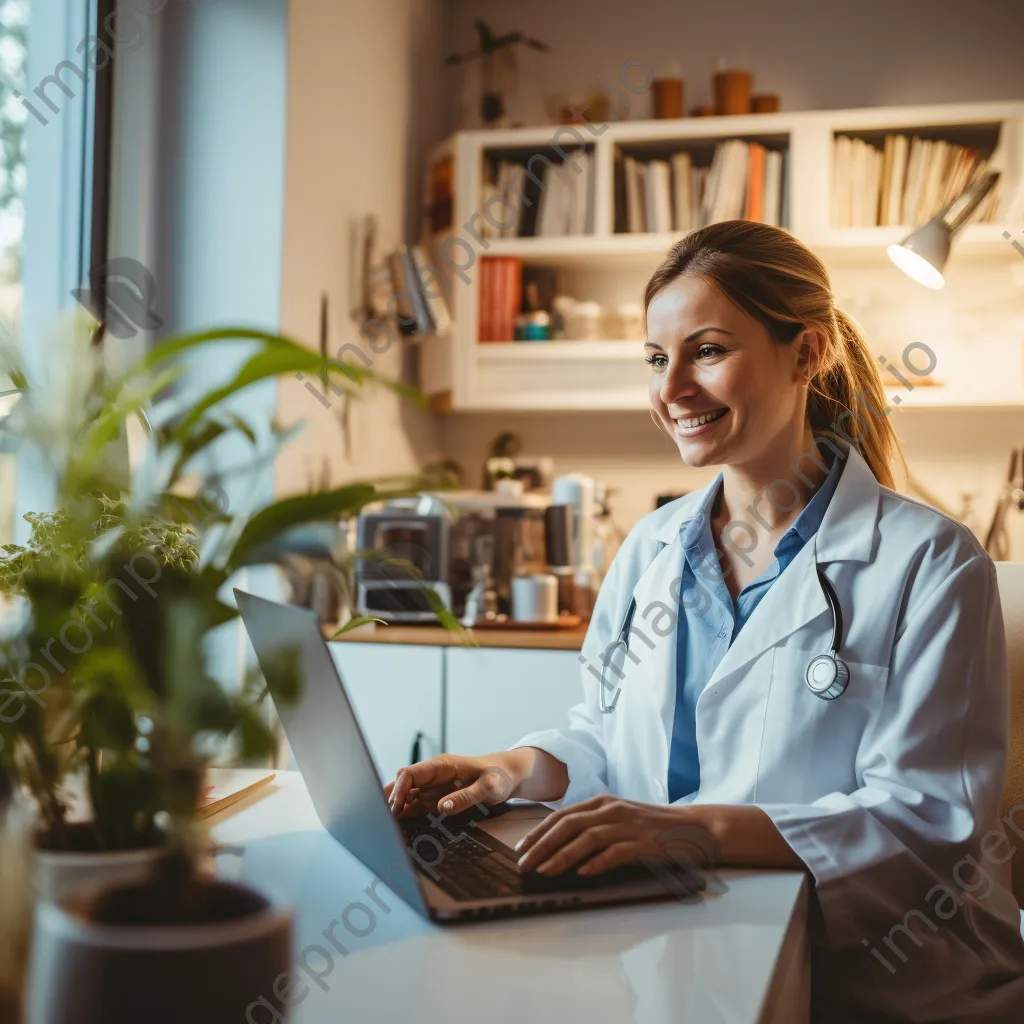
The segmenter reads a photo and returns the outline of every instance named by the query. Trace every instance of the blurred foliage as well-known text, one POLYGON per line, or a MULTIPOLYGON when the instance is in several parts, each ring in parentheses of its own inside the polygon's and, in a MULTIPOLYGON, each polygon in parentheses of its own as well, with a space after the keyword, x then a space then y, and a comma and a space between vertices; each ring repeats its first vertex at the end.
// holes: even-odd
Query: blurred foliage
MULTIPOLYGON (((25 155, 25 112, 12 92, 27 93, 26 72, 28 37, 28 0, 0 0, 0 216, 22 217, 26 176, 25 155)), ((11 246, 6 258, 8 265, 1 268, 11 280, 20 280, 20 240, 11 246)))
MULTIPOLYGON (((253 513, 229 508, 224 483, 232 482, 235 494, 247 494, 297 431, 272 424, 264 440, 223 404, 255 381, 303 371, 356 395, 376 383, 412 396, 407 387, 328 360, 289 338, 238 327, 169 338, 119 377, 101 367, 98 348, 89 344, 90 325, 79 313, 56 338, 45 386, 36 386, 10 352, 0 354, 0 369, 26 390, 0 428, 23 457, 44 463, 56 487, 56 511, 27 515, 32 528, 28 544, 4 546, 0 564, 0 589, 13 603, 0 633, 0 775, 28 787, 41 810, 40 844, 61 850, 71 843, 64 786, 72 775, 84 775, 95 849, 120 850, 167 842, 168 855, 193 861, 200 847, 194 816, 212 751, 230 750, 238 761, 268 760, 277 745, 264 708, 265 689, 260 676, 229 689, 212 677, 206 655, 209 633, 236 618, 237 610, 222 599, 240 567, 281 562, 293 554, 297 527, 353 516, 368 503, 445 486, 447 477, 389 477, 276 501, 253 513), (166 387, 184 371, 183 360, 202 361, 204 346, 242 339, 252 349, 231 381, 189 397, 166 387), (230 436, 243 439, 250 456, 215 475, 196 478, 195 465, 210 465, 211 448, 230 436), (126 423, 143 415, 149 429, 144 456, 129 461, 126 423)), ((285 696, 297 692, 294 652, 282 651, 285 696)))

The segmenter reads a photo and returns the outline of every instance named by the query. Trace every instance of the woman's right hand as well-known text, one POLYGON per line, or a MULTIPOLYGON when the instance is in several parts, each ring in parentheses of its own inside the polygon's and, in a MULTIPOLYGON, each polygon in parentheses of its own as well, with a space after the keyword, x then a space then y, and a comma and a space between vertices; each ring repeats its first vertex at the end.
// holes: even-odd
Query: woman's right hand
POLYGON ((529 770, 524 747, 480 757, 467 757, 445 754, 399 769, 394 780, 383 788, 393 814, 423 814, 439 812, 450 816, 466 810, 476 804, 493 805, 507 800, 522 783, 529 770))

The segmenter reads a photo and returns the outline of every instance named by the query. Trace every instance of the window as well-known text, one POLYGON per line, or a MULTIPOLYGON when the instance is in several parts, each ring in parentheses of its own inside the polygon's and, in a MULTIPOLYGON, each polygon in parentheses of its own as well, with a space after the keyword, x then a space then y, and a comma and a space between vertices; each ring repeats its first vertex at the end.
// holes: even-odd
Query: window
MULTIPOLYGON (((0 0, 0 344, 15 345, 20 334, 22 298, 22 242, 24 230, 26 173, 25 150, 25 123, 27 114, 15 95, 26 93, 29 21, 29 0, 0 0)), ((0 437, 0 543, 7 543, 13 536, 16 456, 6 450, 0 437)), ((6 394, 13 386, 5 376, 0 375, 0 419, 8 414, 17 396, 6 394)))
MULTIPOLYGON (((89 282, 88 266, 104 251, 109 155, 109 101, 114 61, 94 66, 89 63, 89 41, 111 36, 102 26, 114 0, 0 0, 0 337, 17 346, 31 382, 45 383, 47 366, 46 342, 62 313, 75 305, 74 290, 89 282)), ((26 538, 29 526, 21 518, 25 511, 50 509, 54 492, 42 459, 19 459, 0 436, 0 543, 26 538)), ((0 397, 0 418, 6 415, 17 396, 0 397)), ((0 378, 0 393, 10 390, 10 382, 0 378)))

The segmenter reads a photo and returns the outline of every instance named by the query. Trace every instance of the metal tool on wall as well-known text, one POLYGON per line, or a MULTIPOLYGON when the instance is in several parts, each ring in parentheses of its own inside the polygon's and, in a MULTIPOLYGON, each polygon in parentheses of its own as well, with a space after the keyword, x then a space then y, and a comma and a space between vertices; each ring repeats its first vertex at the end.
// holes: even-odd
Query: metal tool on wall
POLYGON ((1005 561, 1010 559, 1011 544, 1006 520, 1012 508, 1024 512, 1024 445, 1012 448, 1007 479, 998 498, 990 527, 985 539, 985 549, 995 561, 1005 561))

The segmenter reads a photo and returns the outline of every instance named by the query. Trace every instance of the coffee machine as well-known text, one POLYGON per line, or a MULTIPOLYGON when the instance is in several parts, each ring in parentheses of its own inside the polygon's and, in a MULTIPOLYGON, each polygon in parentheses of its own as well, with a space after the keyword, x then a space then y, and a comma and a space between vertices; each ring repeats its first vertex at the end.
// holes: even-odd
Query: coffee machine
POLYGON ((460 619, 464 614, 467 596, 479 580, 486 579, 490 610, 496 615, 510 613, 512 576, 544 572, 547 566, 545 511, 550 505, 548 497, 530 492, 510 493, 506 488, 495 491, 440 492, 389 501, 363 510, 357 524, 358 561, 356 571, 357 612, 389 622, 420 623, 436 621, 436 601, 460 619))

